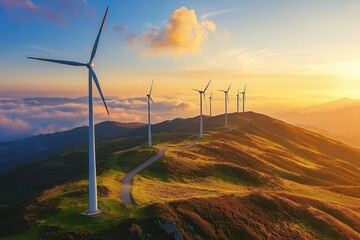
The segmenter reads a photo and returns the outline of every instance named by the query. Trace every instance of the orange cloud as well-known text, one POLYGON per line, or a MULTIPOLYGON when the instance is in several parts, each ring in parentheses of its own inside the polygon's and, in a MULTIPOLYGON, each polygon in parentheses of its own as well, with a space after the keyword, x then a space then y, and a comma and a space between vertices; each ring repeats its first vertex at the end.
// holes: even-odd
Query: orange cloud
POLYGON ((182 7, 174 11, 165 28, 161 29, 153 28, 143 36, 143 40, 149 49, 150 50, 156 53, 161 53, 168 52, 174 54, 180 54, 189 52, 193 52, 199 49, 208 36, 208 32, 215 31, 217 26, 210 20, 198 21, 195 11, 192 9, 187 9, 186 7, 182 7))

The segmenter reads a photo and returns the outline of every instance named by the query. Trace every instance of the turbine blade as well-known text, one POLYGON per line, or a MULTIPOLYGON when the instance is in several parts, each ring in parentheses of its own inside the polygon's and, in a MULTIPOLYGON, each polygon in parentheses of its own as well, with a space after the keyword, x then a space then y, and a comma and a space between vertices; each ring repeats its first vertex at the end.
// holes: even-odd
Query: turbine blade
POLYGON ((244 92, 245 94, 246 91, 246 85, 245 83, 244 92))
POLYGON ((227 103, 229 107, 229 96, 230 95, 226 94, 227 96, 227 103))
POLYGON ((109 112, 106 102, 101 89, 99 82, 95 73, 91 68, 89 68, 90 74, 92 77, 95 83, 99 93, 101 97, 105 107, 108 114, 109 115, 110 115, 109 112))
POLYGON ((224 92, 225 93, 227 91, 218 89, 218 91, 224 92))
POLYGON ((201 90, 195 89, 191 89, 195 91, 201 92, 201 90))
POLYGON ((154 80, 152 80, 151 87, 149 92, 149 96, 151 96, 153 85, 154 80))
POLYGON ((205 90, 203 94, 205 105, 206 110, 207 108, 207 104, 206 99, 205 90))
POLYGON ((230 84, 227 90, 227 92, 230 90, 231 86, 231 84, 230 84))
POLYGON ((103 26, 104 26, 104 23, 107 15, 108 9, 110 7, 107 7, 102 21, 101 26, 98 33, 96 40, 93 47, 90 59, 89 63, 90 61, 90 64, 93 60, 95 56, 97 49, 99 41, 103 26))
POLYGON ((210 80, 207 85, 205 89, 204 88, 204 93, 206 91, 208 87, 211 82, 211 80, 210 80))
POLYGON ((239 89, 238 87, 238 96, 240 94, 239 89))
POLYGON ((154 102, 152 98, 150 96, 149 98, 154 105, 154 102))
POLYGON ((77 66, 87 66, 85 65, 87 64, 73 61, 58 60, 52 59, 41 58, 33 57, 27 57, 27 58, 35 60, 45 61, 50 62, 62 64, 66 65, 77 66))
POLYGON ((213 92, 211 92, 211 96, 210 96, 212 99, 213 92))

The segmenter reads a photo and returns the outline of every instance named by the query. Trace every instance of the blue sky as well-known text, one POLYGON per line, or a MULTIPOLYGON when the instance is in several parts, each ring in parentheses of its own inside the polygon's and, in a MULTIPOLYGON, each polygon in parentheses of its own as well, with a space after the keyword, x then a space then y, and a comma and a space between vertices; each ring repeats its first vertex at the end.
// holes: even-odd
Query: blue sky
POLYGON ((162 81, 163 91, 174 92, 172 86, 176 83, 184 83, 181 89, 192 83, 201 85, 208 79, 214 79, 218 87, 233 81, 251 81, 257 95, 265 96, 264 87, 274 87, 284 97, 294 96, 289 80, 296 79, 307 96, 321 100, 345 96, 352 97, 357 96, 359 92, 353 89, 354 79, 358 79, 359 55, 360 25, 359 16, 360 2, 353 0, 307 0, 303 1, 289 0, 217 1, 110 1, 75 0, 71 1, 11 0, 0 0, 0 73, 2 86, 1 95, 14 96, 58 95, 73 96, 82 95, 83 81, 83 71, 31 61, 25 58, 29 55, 83 61, 87 60, 106 6, 110 8, 95 63, 106 92, 112 95, 116 95, 131 91, 137 93, 138 87, 148 82, 151 77, 162 81), (141 38, 153 28, 164 29, 172 14, 183 6, 194 10, 198 21, 208 20, 216 24, 216 31, 209 31, 207 36, 196 51, 174 54, 164 51, 159 54, 149 51, 145 56, 141 53, 149 47, 140 41, 130 44, 124 39, 134 35, 141 38), (73 79, 61 86, 58 83, 64 79, 73 79))
MULTIPOLYGON (((204 72, 214 69, 213 62, 220 61, 231 51, 245 54, 228 60, 235 75, 239 78, 250 71, 257 74, 261 73, 292 74, 298 75, 305 72, 310 75, 330 75, 330 78, 344 75, 342 81, 349 76, 338 71, 355 71, 355 78, 360 74, 354 69, 358 67, 360 32, 359 2, 350 0, 340 1, 332 0, 308 1, 283 0, 265 1, 261 0, 247 1, 166 1, 92 1, 76 0, 72 1, 8 0, 0 0, 0 47, 1 55, 0 60, 1 80, 7 93, 11 90, 16 96, 16 88, 22 89, 20 95, 24 94, 23 86, 30 81, 37 85, 42 85, 49 80, 49 93, 56 93, 60 86, 48 79, 52 74, 55 79, 79 78, 82 76, 80 71, 30 61, 24 57, 30 55, 86 61, 93 43, 106 6, 111 6, 95 62, 99 72, 103 76, 105 88, 113 81, 109 78, 119 78, 120 83, 137 79, 142 83, 149 74, 156 78, 165 72, 166 77, 172 78, 181 71, 187 84, 185 70, 194 70, 204 72), (174 11, 184 6, 195 11, 199 22, 206 15, 216 26, 216 32, 209 32, 209 36, 201 45, 198 51, 180 55, 164 54, 149 54, 141 56, 142 43, 129 44, 124 40, 131 34, 141 35, 147 33, 151 27, 164 28, 174 11), (254 66, 247 66, 252 60, 254 66)), ((62 89, 73 88, 76 95, 81 95, 79 84, 68 83, 62 89)), ((343 95, 355 96, 357 94, 347 89, 351 83, 345 81, 343 95)), ((30 87, 27 96, 45 93, 30 87)), ((312 79, 306 81, 304 88, 313 88, 312 82, 321 80, 312 79)), ((266 80, 254 81, 254 85, 268 84, 266 80)), ((200 77, 206 79, 213 78, 210 72, 200 77)), ((236 79, 224 74, 223 79, 230 81, 236 79)), ((332 92, 325 87, 320 94, 332 92)), ((214 67, 224 72, 220 65, 214 67)), ((335 84, 330 80, 328 86, 335 84)), ((191 79, 199 76, 192 74, 191 79)), ((163 86, 170 86, 168 81, 163 86)), ((260 96, 265 93, 259 90, 260 96)))
POLYGON ((110 6, 95 61, 95 70, 100 81, 104 95, 108 97, 111 115, 107 116, 100 101, 96 101, 95 114, 96 121, 112 120, 126 122, 146 120, 146 102, 145 95, 148 91, 151 79, 155 79, 152 99, 158 104, 154 109, 156 122, 181 116, 186 117, 198 114, 198 94, 194 94, 192 88, 203 88, 209 80, 213 80, 208 91, 213 93, 213 114, 223 113, 224 97, 217 89, 225 89, 231 82, 230 99, 230 111, 235 110, 236 105, 234 100, 238 89, 242 89, 247 83, 248 109, 264 113, 272 113, 321 103, 344 97, 357 98, 360 94, 360 2, 356 0, 228 0, 188 1, 150 0, 118 1, 72 0, 0 0, 0 130, 3 134, 1 141, 20 138, 34 134, 60 131, 87 123, 87 103, 76 100, 62 102, 50 107, 44 99, 27 100, 18 98, 31 97, 78 97, 87 95, 87 73, 85 69, 29 60, 27 56, 51 58, 86 62, 89 58, 92 47, 106 7, 110 6))

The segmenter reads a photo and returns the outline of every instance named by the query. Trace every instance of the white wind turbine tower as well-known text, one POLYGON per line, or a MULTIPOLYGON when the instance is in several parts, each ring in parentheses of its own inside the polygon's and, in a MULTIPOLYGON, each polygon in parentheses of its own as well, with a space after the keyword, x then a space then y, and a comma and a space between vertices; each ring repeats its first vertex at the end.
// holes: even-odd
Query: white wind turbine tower
POLYGON ((150 108, 150 100, 153 104, 154 102, 152 98, 151 99, 151 94, 153 85, 153 81, 152 79, 151 87, 149 93, 147 95, 148 112, 148 146, 151 147, 152 145, 151 127, 150 108))
POLYGON ((224 92, 225 96, 225 127, 229 126, 228 125, 227 116, 227 109, 229 102, 229 98, 228 93, 231 87, 231 84, 230 84, 227 90, 218 90, 224 92))
POLYGON ((208 87, 211 82, 211 80, 210 80, 204 90, 193 89, 194 91, 198 91, 200 95, 200 138, 203 138, 203 123, 202 114, 203 116, 202 111, 202 98, 204 95, 205 106, 206 104, 206 98, 205 93, 208 87))
POLYGON ((242 94, 243 110, 243 112, 245 112, 245 108, 246 96, 246 85, 245 83, 244 91, 239 94, 242 94))
POLYGON ((241 101, 240 98, 240 92, 238 88, 238 92, 236 96, 237 98, 237 113, 239 113, 239 101, 241 101))
POLYGON ((213 95, 212 91, 211 94, 209 98, 210 108, 210 117, 212 117, 212 93, 213 95))
POLYGON ((93 80, 101 97, 107 112, 109 115, 109 111, 104 97, 97 77, 93 69, 94 67, 93 60, 95 56, 97 49, 100 37, 108 11, 108 7, 107 7, 99 30, 92 50, 90 59, 88 63, 82 63, 73 61, 69 61, 50 59, 43 58, 29 57, 28 58, 37 60, 50 62, 73 66, 87 67, 89 76, 88 79, 88 92, 89 124, 89 209, 83 214, 91 216, 98 215, 102 213, 101 209, 98 208, 97 195, 96 167, 95 142, 94 122, 93 103, 93 93, 92 88, 93 84, 92 82, 93 80))

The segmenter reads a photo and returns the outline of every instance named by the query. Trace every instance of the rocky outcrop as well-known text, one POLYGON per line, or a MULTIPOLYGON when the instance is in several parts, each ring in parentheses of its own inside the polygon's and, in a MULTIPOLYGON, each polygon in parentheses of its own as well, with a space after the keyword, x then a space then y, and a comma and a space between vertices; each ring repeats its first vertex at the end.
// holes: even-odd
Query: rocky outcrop
POLYGON ((159 230, 163 230, 167 235, 172 236, 173 236, 174 240, 183 240, 183 236, 181 232, 178 229, 176 223, 162 219, 159 219, 155 221, 155 223, 159 230))

